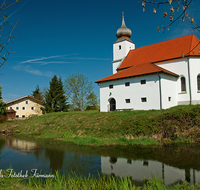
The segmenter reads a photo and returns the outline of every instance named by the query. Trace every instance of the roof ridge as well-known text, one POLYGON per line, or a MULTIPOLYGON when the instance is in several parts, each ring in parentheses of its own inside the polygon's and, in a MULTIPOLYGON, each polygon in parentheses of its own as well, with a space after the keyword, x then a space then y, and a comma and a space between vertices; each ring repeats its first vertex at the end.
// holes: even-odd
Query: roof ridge
POLYGON ((192 34, 192 38, 190 46, 190 50, 189 48, 190 51, 185 55, 192 55, 191 52, 195 53, 193 51, 197 48, 200 43, 200 41, 195 34, 192 34), (193 41, 195 44, 194 40, 197 40, 198 42, 192 49, 193 41))
POLYGON ((198 39, 195 34, 191 34, 187 35, 175 38, 163 41, 152 44, 139 47, 139 48, 132 49, 128 52, 132 51, 145 47, 152 46, 158 44, 167 42, 172 40, 176 40, 182 38, 191 36, 191 35, 196 37, 198 39))
POLYGON ((42 105, 43 102, 29 95, 24 95, 26 96, 23 96, 19 98, 6 102, 6 104, 8 104, 15 101, 20 100, 27 97, 28 98, 30 98, 41 103, 42 105))
POLYGON ((192 48, 192 44, 194 35, 193 33, 192 38, 190 42, 190 46, 189 51, 186 55, 188 54, 189 56, 192 51, 191 48, 192 48))

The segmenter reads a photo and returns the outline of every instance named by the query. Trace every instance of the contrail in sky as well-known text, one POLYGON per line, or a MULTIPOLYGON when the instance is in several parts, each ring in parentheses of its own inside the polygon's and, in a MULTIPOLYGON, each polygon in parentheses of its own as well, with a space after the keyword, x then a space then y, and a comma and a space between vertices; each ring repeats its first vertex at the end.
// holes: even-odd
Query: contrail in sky
MULTIPOLYGON (((31 0, 27 0, 27 1, 23 3, 20 7, 8 16, 6 20, 7 20, 12 16, 19 10, 29 1, 31 0)), ((3 20, 0 24, 0 26, 4 24, 4 22, 3 20)))

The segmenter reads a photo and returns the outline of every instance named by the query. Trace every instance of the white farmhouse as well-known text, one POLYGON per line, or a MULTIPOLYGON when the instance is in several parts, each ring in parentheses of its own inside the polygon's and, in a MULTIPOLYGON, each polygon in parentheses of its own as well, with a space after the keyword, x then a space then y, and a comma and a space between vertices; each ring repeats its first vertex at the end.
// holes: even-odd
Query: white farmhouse
POLYGON ((123 15, 122 20, 122 26, 117 31, 116 35, 118 39, 113 45, 113 74, 95 82, 100 84, 100 111, 106 112, 109 111, 128 109, 133 110, 165 109, 173 106, 185 104, 196 104, 200 103, 200 40, 194 35, 190 35, 142 47, 135 49, 135 44, 130 40, 131 34, 131 30, 126 27, 123 15))

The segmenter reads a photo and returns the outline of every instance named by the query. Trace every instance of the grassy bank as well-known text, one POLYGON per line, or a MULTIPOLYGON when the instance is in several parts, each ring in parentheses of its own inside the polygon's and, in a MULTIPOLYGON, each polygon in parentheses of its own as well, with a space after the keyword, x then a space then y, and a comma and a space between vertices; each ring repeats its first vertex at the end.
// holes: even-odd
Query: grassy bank
MULTIPOLYGON (((89 177, 84 177, 78 176, 74 173, 70 175, 66 176, 61 176, 57 171, 54 178, 35 178, 37 177, 29 178, 17 178, 5 177, 1 178, 0 183, 1 188, 6 190, 10 189, 14 189, 16 190, 21 189, 25 190, 36 189, 54 190, 54 189, 58 190, 62 189, 85 190, 108 190, 106 189, 113 190, 134 190, 138 189, 145 190, 152 190, 156 189, 163 190, 179 189, 186 190, 195 190, 200 189, 200 184, 190 185, 187 181, 182 184, 177 184, 165 187, 163 180, 159 179, 160 178, 155 177, 151 180, 143 180, 143 186, 137 186, 132 182, 130 178, 127 177, 123 178, 115 178, 111 176, 106 176, 104 175, 97 178, 89 177)), ((5 171, 1 172, 6 176, 5 171)))
POLYGON ((46 138, 59 139, 64 141, 73 142, 82 145, 88 144, 89 145, 98 145, 102 146, 107 145, 113 145, 117 144, 122 145, 145 144, 156 144, 159 142, 200 142, 200 105, 189 105, 187 106, 179 106, 164 110, 134 111, 118 111, 103 113, 96 111, 52 113, 33 118, 29 120, 9 122, 0 125, 0 131, 4 131, 6 133, 18 132, 18 135, 33 136, 40 138, 46 138))

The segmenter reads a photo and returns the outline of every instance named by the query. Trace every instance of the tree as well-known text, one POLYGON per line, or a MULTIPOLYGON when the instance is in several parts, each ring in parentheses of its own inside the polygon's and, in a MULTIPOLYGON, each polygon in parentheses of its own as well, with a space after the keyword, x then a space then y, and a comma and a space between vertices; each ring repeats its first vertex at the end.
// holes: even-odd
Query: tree
POLYGON ((0 102, 0 115, 6 115, 6 105, 1 99, 0 102))
POLYGON ((5 10, 6 10, 10 7, 19 2, 21 0, 13 0, 13 3, 7 3, 6 0, 3 0, 2 4, 0 4, 0 15, 3 15, 0 18, 0 68, 4 65, 9 56, 11 52, 11 48, 15 37, 13 36, 13 32, 17 25, 19 20, 13 25, 14 24, 9 25, 7 20, 8 20, 9 17, 8 16, 4 14, 5 10), (8 34, 4 32, 6 30, 4 29, 11 31, 8 34), (10 27, 12 28, 9 28, 10 27))
POLYGON ((166 10, 163 14, 164 17, 169 18, 170 22, 168 25, 160 27, 158 27, 158 31, 163 31, 166 29, 170 29, 168 28, 178 20, 181 19, 182 21, 183 22, 190 27, 200 32, 200 27, 195 21, 194 17, 191 16, 189 10, 190 5, 196 1, 194 0, 168 0, 156 1, 142 0, 143 11, 145 11, 145 8, 147 4, 154 4, 156 7, 153 8, 153 12, 156 13, 161 4, 162 5, 169 6, 167 12, 166 10), (188 21, 189 25, 188 25, 186 21, 188 21))
POLYGON ((33 93, 30 95, 37 99, 41 101, 44 101, 42 93, 40 87, 39 89, 39 85, 37 85, 35 90, 31 92, 33 93))
POLYGON ((68 106, 66 100, 66 96, 64 95, 63 84, 60 77, 59 80, 55 74, 54 76, 50 82, 50 87, 46 92, 44 96, 45 100, 44 107, 45 105, 45 111, 48 113, 53 112, 68 111, 68 106))
POLYGON ((68 78, 66 79, 64 84, 65 90, 66 95, 70 98, 72 105, 73 109, 80 110, 85 110, 87 105, 89 101, 93 103, 96 101, 92 101, 91 98, 94 98, 95 93, 93 91, 93 87, 94 89, 92 82, 90 82, 89 83, 88 78, 81 74, 73 74, 68 78))
POLYGON ((87 105, 90 106, 97 106, 98 104, 97 95, 93 92, 92 92, 87 96, 86 100, 87 98, 87 105))
POLYGON ((2 98, 2 86, 0 84, 0 101, 2 98))
MULTIPOLYGON (((0 84, 0 115, 6 115, 6 104, 3 102, 2 97, 2 87, 0 84)), ((0 123, 2 119, 0 116, 0 123)))

